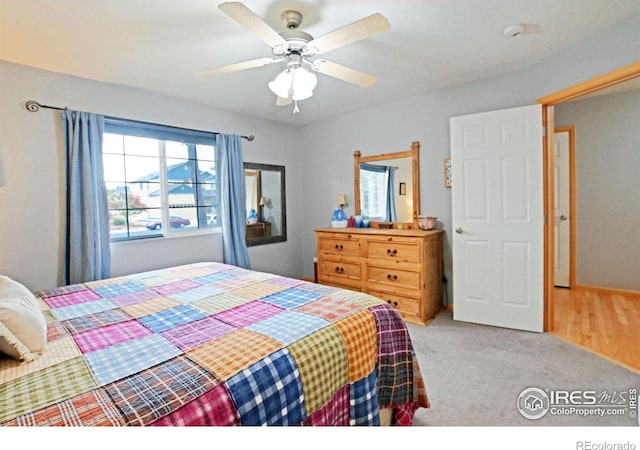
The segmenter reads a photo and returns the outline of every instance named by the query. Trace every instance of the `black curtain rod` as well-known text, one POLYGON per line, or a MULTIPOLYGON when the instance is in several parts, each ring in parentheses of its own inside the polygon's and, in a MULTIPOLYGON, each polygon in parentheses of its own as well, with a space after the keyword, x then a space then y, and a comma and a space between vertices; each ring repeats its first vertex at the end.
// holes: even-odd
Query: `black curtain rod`
MULTIPOLYGON (((63 111, 69 109, 66 107, 58 107, 47 105, 41 104, 32 100, 30 100, 25 103, 25 107, 28 111, 33 112, 37 112, 41 108, 57 110, 63 111)), ((246 136, 240 136, 250 142, 255 139, 254 135, 250 135, 246 136)), ((220 134, 219 132, 214 134, 220 134)))

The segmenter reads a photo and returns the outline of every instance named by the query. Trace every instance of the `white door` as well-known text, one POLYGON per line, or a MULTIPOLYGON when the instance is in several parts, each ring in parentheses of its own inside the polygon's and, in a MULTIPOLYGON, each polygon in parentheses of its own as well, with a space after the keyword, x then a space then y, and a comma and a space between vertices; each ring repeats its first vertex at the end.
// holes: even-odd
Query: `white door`
POLYGON ((569 162, 570 146, 570 135, 569 131, 561 131, 554 133, 554 227, 554 285, 561 287, 569 287, 570 259, 570 220, 574 220, 569 215, 570 207, 570 166, 569 162))
POLYGON ((477 323, 538 332, 543 332, 544 242, 543 237, 544 215, 543 205, 542 114, 541 105, 529 106, 451 118, 452 208, 453 290, 454 319, 477 323))

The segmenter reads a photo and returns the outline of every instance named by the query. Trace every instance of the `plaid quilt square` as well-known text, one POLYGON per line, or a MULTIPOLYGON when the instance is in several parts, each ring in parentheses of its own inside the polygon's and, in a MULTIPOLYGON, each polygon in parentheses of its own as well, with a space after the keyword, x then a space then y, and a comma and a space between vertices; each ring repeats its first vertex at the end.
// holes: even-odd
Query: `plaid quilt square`
POLYGON ((132 317, 138 318, 157 313, 180 305, 180 303, 166 297, 158 297, 139 303, 120 307, 120 309, 132 317))
POLYGON ((51 313, 59 320, 64 320, 76 318, 116 308, 114 304, 108 300, 104 299, 98 300, 51 309, 51 313))
POLYGON ((304 409, 304 399, 297 366, 291 357, 287 349, 281 349, 256 363, 232 377, 225 383, 237 408, 242 425, 299 425, 306 416, 304 409))
POLYGON ((139 303, 159 296, 154 290, 148 289, 143 289, 138 291, 112 297, 109 300, 119 307, 139 303))
POLYGON ((326 294, 332 298, 337 298, 349 301, 360 305, 364 307, 368 307, 382 305, 389 306, 382 300, 367 294, 360 292, 355 291, 338 289, 334 289, 333 292, 326 294))
POLYGON ((91 370, 98 385, 102 386, 163 362, 180 354, 180 350, 168 341, 159 335, 154 334, 85 354, 85 359, 91 370))
POLYGON ((213 317, 205 317, 205 318, 176 327, 161 333, 163 337, 167 339, 183 351, 186 352, 208 342, 219 338, 237 329, 236 327, 222 322, 213 317))
POLYGON ((282 348, 282 344, 266 336, 243 329, 240 329, 202 345, 186 353, 188 357, 213 373, 220 380, 224 381, 266 356, 282 348))
POLYGON ((2 376, 0 378, 3 383, 22 377, 28 374, 37 372, 65 361, 81 356, 81 353, 71 336, 65 336, 47 343, 46 350, 40 357, 29 363, 25 364, 20 361, 10 358, 0 357, 0 372, 2 376))
POLYGON ((263 298, 262 300, 269 302, 286 309, 292 309, 311 302, 322 296, 318 293, 295 288, 290 288, 285 290, 263 298))
POLYGON ((348 360, 346 356, 346 347, 342 336, 334 326, 330 326, 292 344, 288 347, 299 368, 301 380, 305 397, 306 411, 311 412, 318 410, 329 401, 339 389, 348 384, 348 360))
POLYGON ((350 385, 350 400, 351 411, 350 426, 380 426, 379 407, 377 393, 377 371, 373 371, 370 375, 350 385))
POLYGON ((284 286, 289 287, 297 287, 302 285, 307 282, 302 280, 278 276, 270 279, 266 280, 266 282, 284 286))
POLYGON ((224 384, 219 384, 201 396, 194 399, 187 404, 150 424, 152 426, 236 426, 240 425, 240 421, 237 410, 224 384))
POLYGON ((105 389, 114 400, 116 404, 126 419, 127 425, 146 425, 168 414, 210 390, 219 383, 211 374, 184 356, 179 356, 126 378, 107 385, 105 389))
POLYGON ((377 324, 379 349, 378 350, 379 357, 385 357, 399 355, 411 355, 413 352, 412 344, 408 330, 403 320, 397 311, 385 304, 370 308, 377 324))
POLYGON ((102 297, 105 298, 120 296, 140 291, 145 289, 145 286, 141 283, 134 281, 123 281, 123 282, 101 286, 93 287, 92 290, 102 297))
POLYGON ((347 348, 349 373, 349 382, 354 382, 366 376, 371 373, 375 366, 377 357, 377 341, 376 337, 377 333, 376 324, 369 311, 364 310, 355 314, 348 319, 337 322, 335 325, 343 337, 347 348))
POLYGON ((325 405, 311 414, 304 420, 302 425, 307 426, 349 426, 350 422, 350 410, 349 387, 350 386, 346 385, 339 389, 325 405))
POLYGON ((108 309, 94 314, 90 314, 66 320, 60 322, 69 332, 73 334, 107 325, 129 320, 131 319, 131 316, 119 309, 108 309))
POLYGON ((383 357, 379 362, 379 385, 378 392, 379 402, 381 406, 394 406, 409 403, 414 403, 426 406, 429 404, 424 386, 424 382, 421 376, 416 377, 417 361, 406 355, 397 355, 394 357, 383 357))
POLYGON ((221 312, 215 315, 217 319, 239 328, 245 327, 257 322, 267 319, 284 311, 283 309, 272 304, 259 301, 252 301, 221 312))
POLYGON ((193 280, 204 285, 215 284, 235 277, 232 274, 224 272, 215 272, 193 278, 193 280))
POLYGON ((73 338, 83 353, 87 353, 134 339, 137 339, 151 334, 151 331, 135 320, 129 320, 129 321, 117 323, 97 328, 84 331, 73 335, 73 338))
POLYGON ((211 286, 201 286, 181 292, 173 294, 168 294, 169 298, 176 300, 184 304, 186 304, 207 298, 224 292, 222 289, 211 286))
POLYGON ((353 314, 363 309, 363 307, 354 303, 339 299, 324 297, 296 308, 295 311, 318 316, 332 322, 336 322, 353 314))
POLYGON ((225 292, 215 296, 206 298, 192 303, 190 306, 208 314, 213 314, 253 301, 250 299, 232 292, 225 292))
POLYGON ((241 286, 233 289, 233 293, 247 298, 253 300, 261 299, 270 295, 284 290, 286 287, 281 285, 265 282, 260 281, 246 286, 241 286))
POLYGON ((5 383, 0 384, 0 423, 55 403, 93 389, 97 387, 82 357, 77 357, 32 373, 5 383))
POLYGON ((187 305, 181 305, 176 307, 169 309, 147 316, 142 317, 137 319, 147 327, 156 333, 160 333, 183 324, 201 319, 208 315, 199 310, 187 305))
POLYGON ((180 280, 172 282, 168 284, 160 285, 152 288, 159 294, 163 296, 168 296, 196 288, 201 286, 201 284, 191 280, 187 279, 180 279, 180 280))
POLYGON ((245 327, 252 331, 263 334, 281 342, 286 345, 288 345, 330 324, 322 318, 293 311, 284 311, 279 314, 245 327))
POLYGON ((42 298, 43 301, 51 308, 60 308, 72 305, 98 300, 102 297, 90 289, 81 290, 42 298))
POLYGON ((113 403, 107 393, 100 388, 78 395, 42 409, 26 414, 4 424, 8 426, 84 426, 90 427, 99 426, 124 426, 125 422, 117 407, 113 403))

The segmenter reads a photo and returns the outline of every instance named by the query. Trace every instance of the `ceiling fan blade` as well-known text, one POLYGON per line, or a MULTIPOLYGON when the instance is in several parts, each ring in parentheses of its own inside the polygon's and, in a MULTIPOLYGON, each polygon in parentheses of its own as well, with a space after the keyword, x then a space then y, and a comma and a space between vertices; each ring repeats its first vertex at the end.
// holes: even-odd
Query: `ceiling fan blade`
POLYGON ((207 77, 239 71, 268 65, 279 60, 268 57, 237 63, 232 64, 210 69, 206 69, 201 71, 196 72, 196 76, 201 77, 207 77))
POLYGON ((291 97, 287 98, 283 98, 278 96, 276 100, 276 105, 279 106, 284 106, 288 105, 292 103, 292 101, 291 97))
POLYGON ((270 46, 274 48, 286 48, 287 44, 286 40, 252 11, 240 2, 226 2, 218 5, 218 8, 258 37, 270 46))
POLYGON ((348 67, 322 59, 320 59, 312 62, 311 66, 313 70, 326 75, 363 87, 369 87, 375 83, 377 77, 361 72, 357 71, 348 67))
POLYGON ((386 18, 380 14, 377 13, 330 32, 313 40, 308 43, 308 47, 316 54, 321 54, 366 38, 379 33, 386 31, 390 28, 390 24, 386 18))

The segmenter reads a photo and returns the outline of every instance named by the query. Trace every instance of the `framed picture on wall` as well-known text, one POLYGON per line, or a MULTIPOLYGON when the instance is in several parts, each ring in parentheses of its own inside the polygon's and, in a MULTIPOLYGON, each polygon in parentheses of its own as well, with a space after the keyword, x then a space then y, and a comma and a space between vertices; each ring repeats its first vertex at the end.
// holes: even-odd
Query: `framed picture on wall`
POLYGON ((445 158, 444 161, 444 185, 446 188, 450 188, 452 184, 452 176, 451 163, 451 159, 449 158, 445 158))

